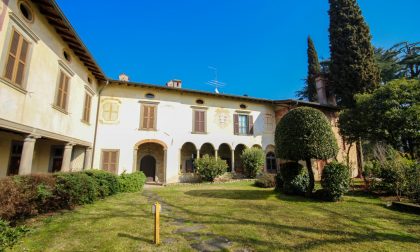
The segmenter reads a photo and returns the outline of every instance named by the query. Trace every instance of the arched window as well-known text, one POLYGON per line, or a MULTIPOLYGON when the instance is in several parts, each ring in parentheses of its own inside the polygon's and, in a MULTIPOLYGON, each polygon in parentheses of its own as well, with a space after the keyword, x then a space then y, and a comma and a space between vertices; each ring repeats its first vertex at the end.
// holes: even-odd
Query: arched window
POLYGON ((270 152, 266 154, 266 163, 267 171, 272 172, 273 172, 277 171, 276 160, 275 154, 272 152, 270 152))

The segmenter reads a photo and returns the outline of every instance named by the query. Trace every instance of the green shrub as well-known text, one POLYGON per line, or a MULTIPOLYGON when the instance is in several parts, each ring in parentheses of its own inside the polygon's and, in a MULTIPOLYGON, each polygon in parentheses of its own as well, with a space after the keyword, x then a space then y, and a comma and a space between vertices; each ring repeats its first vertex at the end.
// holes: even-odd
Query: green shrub
POLYGON ((76 172, 74 173, 59 173, 54 175, 56 178, 56 193, 60 200, 61 208, 72 208, 77 205, 87 204, 92 203, 97 199, 96 184, 94 179, 90 176, 85 173, 81 172, 76 172))
POLYGON ((85 171, 86 174, 94 179, 96 186, 97 197, 102 198, 118 193, 119 189, 119 187, 118 180, 116 175, 106 171, 98 170, 89 170, 85 171))
POLYGON ((283 178, 280 172, 278 172, 275 177, 275 190, 277 191, 281 191, 283 190, 283 186, 284 182, 283 178))
POLYGON ((283 190, 286 194, 297 195, 304 195, 308 188, 309 184, 309 177, 307 172, 302 165, 296 162, 288 162, 280 165, 280 169, 281 175, 283 179, 283 190))
POLYGON ((17 242, 19 238, 29 231, 29 229, 24 226, 12 227, 8 224, 10 223, 6 221, 4 221, 0 219, 0 251, 4 251, 7 249, 11 249, 17 242))
POLYGON ((255 182, 255 186, 265 188, 274 188, 276 184, 275 177, 275 175, 273 174, 267 173, 265 172, 258 176, 255 182))
POLYGON ((141 191, 146 181, 146 177, 143 172, 139 171, 140 172, 136 172, 129 174, 125 173, 125 172, 121 174, 118 178, 119 190, 121 192, 136 192, 141 191))
POLYGON ((225 173, 227 170, 228 165, 227 164, 225 160, 219 159, 214 158, 216 157, 211 157, 208 155, 204 155, 204 156, 200 158, 195 160, 195 165, 197 172, 202 178, 204 181, 208 181, 213 182, 216 177, 221 175, 225 173))
POLYGON ((54 196, 55 184, 55 180, 52 176, 46 175, 33 175, 29 176, 21 176, 7 177, 0 180, 0 218, 11 221, 50 211, 59 208, 55 194, 54 196))
POLYGON ((420 203, 420 163, 417 163, 410 166, 406 173, 407 178, 407 182, 406 193, 409 198, 418 203, 420 203))
POLYGON ((261 172, 264 165, 265 158, 264 151, 259 148, 254 147, 250 148, 246 148, 243 152, 241 156, 242 161, 244 168, 245 174, 246 176, 251 178, 255 178, 258 173, 261 172))
POLYGON ((336 201, 340 200, 343 195, 347 192, 349 188, 350 180, 349 168, 344 164, 336 162, 333 162, 326 165, 323 170, 322 174, 321 183, 322 187, 324 190, 324 194, 325 200, 336 201))

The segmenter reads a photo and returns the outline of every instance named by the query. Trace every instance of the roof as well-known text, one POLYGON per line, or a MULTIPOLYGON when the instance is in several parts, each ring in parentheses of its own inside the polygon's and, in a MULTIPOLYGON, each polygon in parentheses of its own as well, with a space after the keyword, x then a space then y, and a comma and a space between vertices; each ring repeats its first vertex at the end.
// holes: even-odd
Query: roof
POLYGON ((331 110, 339 110, 339 108, 335 106, 329 105, 325 105, 317 103, 300 100, 291 99, 281 100, 275 100, 260 98, 245 96, 226 94, 220 93, 216 93, 191 89, 179 88, 169 87, 161 85, 141 83, 142 82, 129 82, 117 80, 109 80, 109 84, 138 87, 148 88, 160 90, 164 90, 172 92, 187 93, 209 96, 239 100, 254 102, 263 103, 274 105, 285 105, 289 106, 298 105, 302 105, 312 107, 314 107, 331 110))
POLYGON ((49 24, 53 26, 58 34, 73 52, 95 77, 100 81, 105 81, 106 78, 104 73, 97 63, 72 26, 54 0, 31 0, 38 8, 41 13, 45 16, 49 24))

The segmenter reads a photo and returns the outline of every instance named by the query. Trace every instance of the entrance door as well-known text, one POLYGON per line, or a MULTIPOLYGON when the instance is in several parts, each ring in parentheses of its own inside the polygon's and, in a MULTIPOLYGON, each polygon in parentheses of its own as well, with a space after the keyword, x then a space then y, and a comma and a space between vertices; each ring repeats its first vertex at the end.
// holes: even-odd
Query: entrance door
POLYGON ((14 175, 18 175, 21 158, 22 151, 23 147, 23 142, 15 141, 13 141, 11 147, 10 158, 7 175, 10 176, 14 175))
POLYGON ((156 162, 155 158, 149 155, 147 155, 141 159, 140 166, 140 171, 142 171, 145 175, 147 178, 147 180, 148 182, 155 181, 155 176, 156 162))
POLYGON ((53 173, 58 172, 61 170, 62 162, 63 161, 64 147, 62 146, 53 146, 51 150, 51 154, 49 171, 53 173))

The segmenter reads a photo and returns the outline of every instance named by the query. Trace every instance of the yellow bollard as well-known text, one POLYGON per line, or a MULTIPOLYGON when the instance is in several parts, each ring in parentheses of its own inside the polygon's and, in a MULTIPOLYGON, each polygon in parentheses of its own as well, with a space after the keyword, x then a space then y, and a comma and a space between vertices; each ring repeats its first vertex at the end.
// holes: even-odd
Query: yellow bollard
POLYGON ((161 206, 159 202, 156 202, 154 205, 155 222, 154 237, 154 243, 157 245, 159 245, 160 241, 160 214, 161 206))

